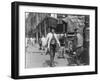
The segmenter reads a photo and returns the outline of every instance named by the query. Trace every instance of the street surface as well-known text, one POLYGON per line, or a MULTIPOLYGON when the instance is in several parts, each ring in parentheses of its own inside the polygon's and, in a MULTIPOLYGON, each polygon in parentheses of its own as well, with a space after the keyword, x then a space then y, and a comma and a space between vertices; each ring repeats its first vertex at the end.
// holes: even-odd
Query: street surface
MULTIPOLYGON (((42 67, 49 67, 50 61, 50 57, 48 53, 46 56, 45 51, 41 50, 39 50, 39 48, 38 44, 34 44, 33 46, 31 45, 26 48, 26 60, 25 67, 28 68, 42 67)), ((54 62, 55 64, 55 66, 67 66, 68 65, 68 61, 65 55, 65 58, 58 58, 59 56, 58 51, 55 56, 54 62)))

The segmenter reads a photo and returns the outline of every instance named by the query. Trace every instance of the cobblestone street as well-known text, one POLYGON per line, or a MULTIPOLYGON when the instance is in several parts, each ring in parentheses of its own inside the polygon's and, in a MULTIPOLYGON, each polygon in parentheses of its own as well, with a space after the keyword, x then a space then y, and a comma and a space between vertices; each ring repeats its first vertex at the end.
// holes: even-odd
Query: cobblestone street
MULTIPOLYGON (((49 53, 47 56, 45 53, 45 51, 43 51, 39 50, 39 47, 37 43, 36 45, 30 46, 27 48, 26 49, 26 64, 25 62, 26 66, 25 64, 26 68, 42 67, 49 67, 50 59, 49 53)), ((67 66, 68 62, 66 58, 58 58, 59 54, 57 53, 56 53, 54 61, 56 66, 67 66)))

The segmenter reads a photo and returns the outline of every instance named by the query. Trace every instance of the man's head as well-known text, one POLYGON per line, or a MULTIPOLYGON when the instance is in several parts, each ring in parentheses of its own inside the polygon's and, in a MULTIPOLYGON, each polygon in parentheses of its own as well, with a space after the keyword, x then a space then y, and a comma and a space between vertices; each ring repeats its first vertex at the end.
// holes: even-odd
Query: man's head
POLYGON ((54 27, 53 29, 52 27, 51 32, 54 33, 55 31, 54 27))
POLYGON ((75 33, 79 33, 79 29, 75 29, 75 33))

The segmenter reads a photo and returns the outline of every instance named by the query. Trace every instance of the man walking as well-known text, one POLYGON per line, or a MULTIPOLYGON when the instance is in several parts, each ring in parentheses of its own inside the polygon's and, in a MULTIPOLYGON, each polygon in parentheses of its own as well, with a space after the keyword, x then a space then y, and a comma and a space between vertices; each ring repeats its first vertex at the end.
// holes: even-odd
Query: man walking
POLYGON ((50 33, 47 34, 47 41, 48 45, 47 46, 49 50, 50 54, 50 67, 53 67, 54 65, 54 59, 57 45, 58 44, 60 48, 60 43, 55 32, 54 28, 52 28, 50 33))

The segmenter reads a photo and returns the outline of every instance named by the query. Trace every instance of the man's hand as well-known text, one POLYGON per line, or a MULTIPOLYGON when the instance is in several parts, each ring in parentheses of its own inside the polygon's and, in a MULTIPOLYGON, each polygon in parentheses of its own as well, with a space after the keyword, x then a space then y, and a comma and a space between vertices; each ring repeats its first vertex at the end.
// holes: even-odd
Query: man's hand
POLYGON ((48 47, 47 50, 50 51, 50 47, 48 47))
POLYGON ((58 44, 59 48, 61 47, 60 44, 58 44))

